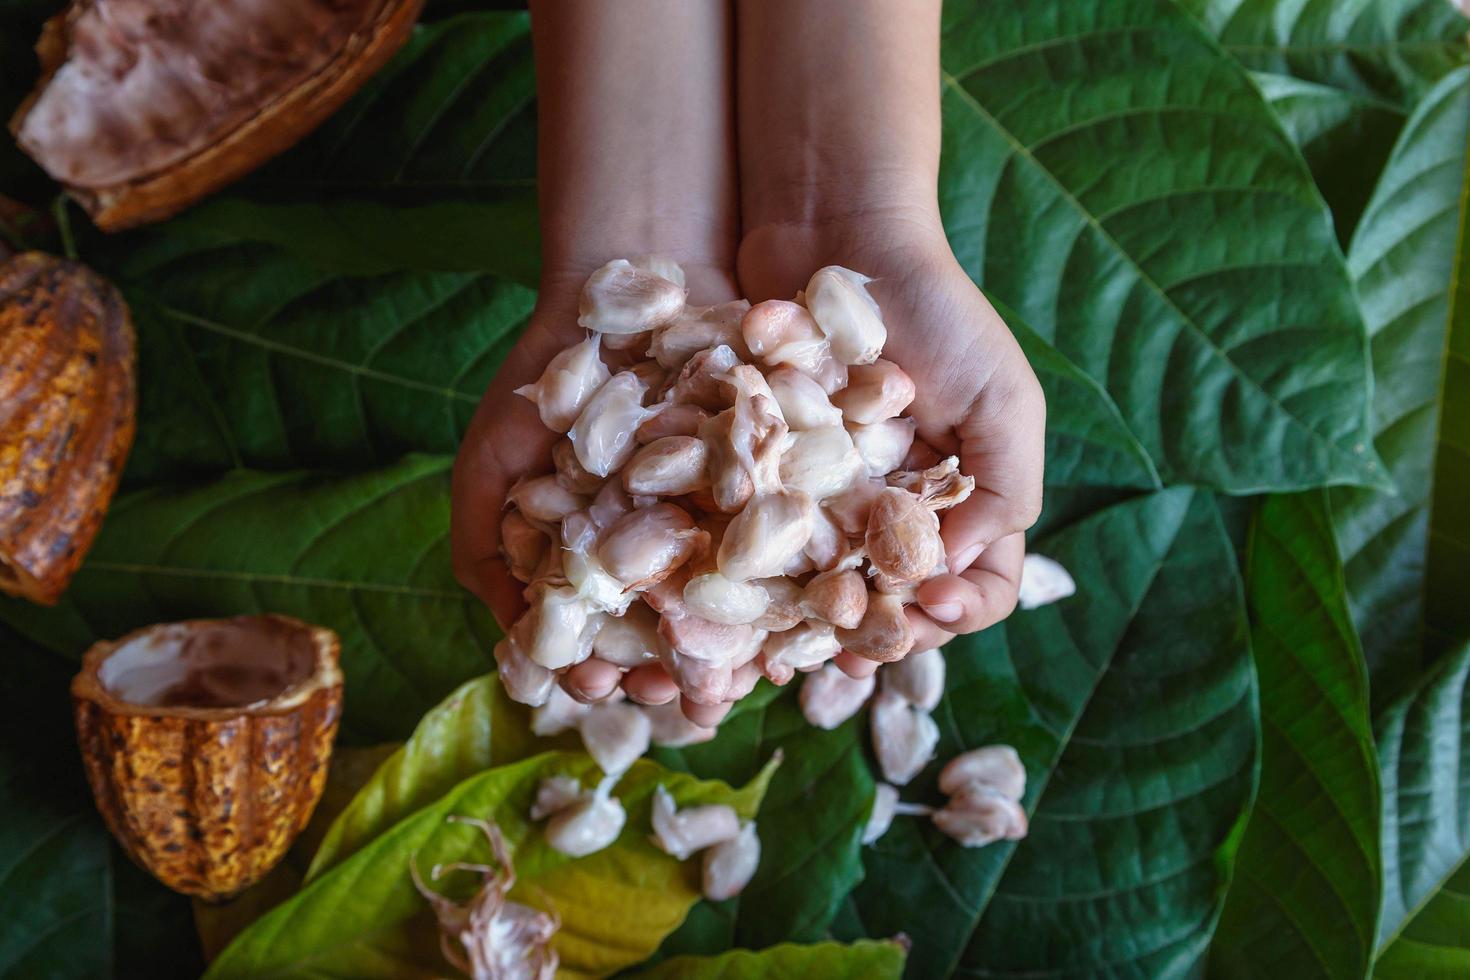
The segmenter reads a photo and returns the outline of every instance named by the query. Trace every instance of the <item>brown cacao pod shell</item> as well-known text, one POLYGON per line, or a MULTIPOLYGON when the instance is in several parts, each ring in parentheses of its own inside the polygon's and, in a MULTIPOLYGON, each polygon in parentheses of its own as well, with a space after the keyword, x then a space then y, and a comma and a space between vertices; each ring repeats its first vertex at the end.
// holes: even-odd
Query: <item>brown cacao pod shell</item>
POLYGON ((46 604, 54 603, 64 591, 95 537, 121 475, 135 429, 134 333, 126 306, 116 288, 81 264, 30 251, 0 262, 0 590, 46 604))
MULTIPOLYGON (((186 146, 187 154, 109 185, 84 186, 66 178, 67 156, 25 136, 25 120, 60 69, 78 55, 75 26, 80 18, 95 6, 97 0, 73 0, 67 10, 47 21, 35 48, 43 72, 36 88, 14 113, 9 126, 22 148, 69 191, 102 230, 113 231, 164 219, 246 174, 299 141, 351 97, 404 44, 422 8, 423 0, 367 0, 321 5, 352 22, 343 24, 341 43, 306 62, 290 77, 273 78, 264 91, 251 92, 247 104, 231 104, 229 113, 213 113, 209 101, 223 91, 227 101, 233 80, 252 71, 252 62, 213 64, 203 90, 183 100, 200 102, 197 124, 183 141, 174 132, 161 139, 137 141, 186 146)), ((131 41, 146 44, 148 27, 190 15, 187 4, 158 4, 159 8, 176 7, 150 19, 131 41)), ((92 135, 98 152, 111 152, 117 133, 100 131, 92 135)), ((255 31, 243 24, 237 32, 242 53, 255 31)), ((195 52, 174 47, 181 61, 193 62, 195 52)), ((169 65, 174 74, 188 74, 193 65, 169 65)), ((286 8, 303 0, 277 0, 286 8)), ((81 48, 97 48, 95 38, 81 48)))
POLYGON ((209 900, 225 900, 259 880, 276 865, 308 821, 322 794, 341 710, 342 692, 338 639, 332 631, 277 614, 157 625, 90 648, 72 685, 78 740, 95 801, 112 834, 138 864, 175 891, 209 900), (222 704, 204 693, 236 682, 244 664, 272 664, 288 649, 293 667, 280 669, 282 692, 244 705, 222 704), (173 669, 173 686, 138 698, 139 683, 159 688, 156 671, 173 669), (211 675, 207 658, 227 648, 233 659, 218 661, 211 675))

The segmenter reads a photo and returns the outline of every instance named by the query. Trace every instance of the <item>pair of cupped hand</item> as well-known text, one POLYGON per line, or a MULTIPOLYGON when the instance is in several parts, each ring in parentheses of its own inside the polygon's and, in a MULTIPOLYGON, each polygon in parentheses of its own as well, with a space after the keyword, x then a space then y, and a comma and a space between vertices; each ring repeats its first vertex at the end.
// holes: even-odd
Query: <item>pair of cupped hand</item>
MULTIPOLYGON (((1045 405, 1038 383, 1011 332, 955 260, 936 216, 843 231, 833 236, 780 228, 746 237, 733 270, 685 264, 690 304, 712 304, 744 297, 753 302, 791 298, 817 268, 836 263, 874 278, 869 288, 881 308, 889 335, 883 356, 899 364, 914 380, 917 394, 909 412, 917 422, 917 435, 944 455, 958 455, 962 471, 976 480, 970 499, 944 514, 941 527, 949 571, 923 583, 909 612, 917 651, 940 646, 958 634, 981 630, 1005 618, 1015 608, 1024 552, 1023 531, 1037 519, 1041 505, 1045 405)), ((534 406, 513 389, 537 379, 552 356, 586 336, 577 323, 578 293, 592 267, 546 272, 530 324, 487 390, 463 440, 454 470, 452 525, 453 566, 460 581, 491 608, 503 628, 509 628, 525 607, 521 584, 513 578, 499 551, 499 530, 507 492, 520 476, 552 471, 551 450, 558 436, 543 425, 534 406)), ((620 685, 635 702, 664 703, 679 695, 671 678, 656 662, 621 675, 614 666, 591 659, 565 672, 561 682, 569 694, 581 701, 603 700, 620 685)), ((684 711, 696 724, 716 724, 729 706, 701 706, 685 701, 684 711)), ((844 651, 835 663, 854 677, 871 674, 878 665, 844 651)))

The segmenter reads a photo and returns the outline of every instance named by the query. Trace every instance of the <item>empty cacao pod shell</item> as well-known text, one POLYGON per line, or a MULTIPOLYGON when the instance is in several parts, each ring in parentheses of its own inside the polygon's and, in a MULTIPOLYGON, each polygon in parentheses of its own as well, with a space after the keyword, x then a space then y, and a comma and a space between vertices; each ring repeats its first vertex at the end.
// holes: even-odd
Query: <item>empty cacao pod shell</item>
POLYGON ((76 0, 46 24, 36 46, 43 76, 11 120, 11 130, 21 147, 84 206, 100 229, 115 230, 165 218, 254 169, 305 136, 351 96, 407 39, 423 0, 276 0, 223 4, 199 0, 76 0))
POLYGON ((135 430, 134 336, 127 309, 117 289, 81 264, 30 251, 0 262, 0 590, 49 605, 60 597, 91 544, 118 483, 135 430))
POLYGON ((95 801, 112 833, 134 860, 173 890, 210 900, 227 899, 261 878, 277 863, 307 823, 322 793, 341 708, 342 686, 336 634, 284 616, 266 615, 162 624, 92 646, 71 685, 78 739, 95 801))

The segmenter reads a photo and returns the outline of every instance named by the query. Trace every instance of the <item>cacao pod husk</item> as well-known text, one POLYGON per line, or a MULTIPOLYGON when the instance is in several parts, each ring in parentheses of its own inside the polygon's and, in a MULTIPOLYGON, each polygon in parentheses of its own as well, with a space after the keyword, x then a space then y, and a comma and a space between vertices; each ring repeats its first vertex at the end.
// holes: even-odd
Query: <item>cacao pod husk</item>
POLYGON ((20 146, 82 205, 100 229, 112 231, 166 218, 246 174, 299 141, 356 92, 405 43, 424 0, 279 0, 250 4, 216 4, 203 0, 76 0, 45 24, 35 49, 43 71, 35 91, 19 106, 9 125, 20 146))
POLYGON ((308 822, 323 790, 343 700, 338 638, 332 631, 277 614, 163 624, 92 646, 71 685, 78 739, 95 802, 111 832, 134 861, 175 891, 212 901, 228 899, 268 874, 308 822), (232 690, 249 703, 228 704, 232 690))
POLYGON ((134 333, 126 305, 114 286, 79 263, 29 251, 0 262, 0 590, 48 605, 58 601, 95 537, 120 478, 135 429, 134 333))

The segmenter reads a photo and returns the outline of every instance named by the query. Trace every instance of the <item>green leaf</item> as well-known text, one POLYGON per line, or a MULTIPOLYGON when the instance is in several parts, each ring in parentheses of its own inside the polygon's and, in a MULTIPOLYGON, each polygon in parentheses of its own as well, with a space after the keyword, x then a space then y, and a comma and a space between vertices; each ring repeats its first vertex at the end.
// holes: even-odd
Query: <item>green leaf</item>
MULTIPOLYGON (((1344 488, 1331 492, 1334 525, 1344 560, 1353 616, 1361 637, 1377 704, 1382 702, 1416 674, 1424 656, 1425 576, 1431 498, 1436 495, 1450 508, 1470 491, 1470 477, 1447 454, 1444 467, 1436 472, 1436 442, 1446 381, 1446 324, 1465 317, 1470 304, 1453 303, 1457 285, 1456 261, 1462 240, 1462 201, 1466 185, 1466 147, 1470 132, 1470 68, 1462 68, 1444 79, 1415 111, 1406 125, 1354 237, 1349 257, 1371 339, 1375 385, 1373 408, 1376 447, 1399 486, 1396 494, 1344 488)), ((1458 597, 1437 605, 1439 609, 1464 605, 1458 597)), ((1446 574, 1442 580, 1455 591, 1455 575, 1446 574)), ((1445 431, 1455 438, 1453 421, 1445 431)))
MULTIPOLYGON (((310 882, 418 808, 444 795, 456 784, 478 772, 528 757, 538 745, 544 749, 559 743, 541 742, 530 733, 530 711, 509 699, 496 675, 491 674, 466 682, 426 714, 407 741, 375 769, 333 821, 312 859, 305 877, 310 882)), ((561 741, 575 743, 575 735, 561 741)))
MULTIPOLYGON (((405 451, 453 453, 486 385, 531 312, 534 292, 483 274, 409 272, 357 278, 315 269, 279 249, 222 237, 185 236, 174 248, 131 257, 119 271, 139 327, 142 386, 138 440, 129 461, 128 479, 139 484, 244 466, 274 470, 306 465, 358 468, 395 459, 405 451)), ((1051 422, 1048 432, 1048 481, 1055 485, 1102 485, 1156 488, 1160 482, 1152 463, 1103 388, 1022 323, 1018 314, 1003 310, 1046 390, 1051 422)))
POLYGON ((1462 863, 1404 927, 1394 942, 1385 949, 1373 969, 1373 976, 1385 980, 1423 980, 1427 977, 1452 978, 1470 975, 1470 944, 1466 940, 1466 923, 1470 921, 1470 864, 1462 863))
MULTIPOLYGON (((1470 173, 1462 182, 1458 205, 1458 229, 1450 285, 1450 312, 1440 389, 1441 397, 1435 450, 1426 583, 1426 641, 1433 656, 1470 637, 1470 612, 1465 601, 1465 584, 1470 581, 1470 530, 1465 519, 1464 504, 1470 497, 1470 173)), ((1460 92, 1470 91, 1470 72, 1461 81, 1460 92)))
POLYGON ((484 672, 497 631, 489 612, 453 581, 448 554, 448 459, 412 456, 396 466, 351 477, 328 477, 307 473, 236 473, 193 490, 154 489, 126 495, 115 502, 87 560, 60 606, 46 610, 13 599, 0 603, 0 618, 49 648, 74 658, 99 637, 113 637, 154 622, 262 611, 286 613, 334 629, 341 638, 345 686, 343 737, 360 743, 405 738, 420 717, 460 682, 484 672))
MULTIPOLYGON (((869 935, 909 934, 914 976, 1183 975, 1201 966, 1229 876, 1233 847, 1253 790, 1257 739, 1256 696, 1241 590, 1230 545, 1208 493, 1175 488, 1116 505, 1034 545, 1072 571, 1079 593, 1057 604, 1015 614, 1003 624, 947 646, 950 685, 934 717, 941 727, 940 760, 977 745, 999 742, 1015 746, 1027 768, 1030 836, 1022 842, 965 850, 922 821, 901 819, 868 852, 854 912, 843 919, 869 935)), ((917 801, 942 803, 934 781, 936 763, 904 795, 917 801)))
POLYGON ((756 952, 739 949, 718 956, 700 957, 688 956, 674 958, 630 975, 629 980, 800 980, 817 976, 825 980, 898 980, 903 974, 905 955, 903 948, 895 942, 866 940, 847 945, 829 942, 806 945, 783 944, 756 952))
POLYGON ((531 290, 479 273, 397 273, 359 278, 324 272, 275 247, 190 237, 176 250, 130 261, 121 280, 138 325, 141 387, 137 441, 129 461, 128 480, 137 483, 219 472, 228 468, 364 467, 392 462, 409 450, 453 454, 482 393, 528 317, 536 296, 531 290))
POLYGON ((1262 732, 1261 773, 1257 800, 1236 857, 1235 874, 1212 949, 1212 972, 1238 977, 1293 976, 1363 977, 1372 962, 1381 889, 1378 773, 1361 652, 1346 603, 1345 587, 1324 493, 1268 497, 1257 512, 1250 537, 1247 579, 1253 658, 1259 679, 1262 732))
POLYGON ((1062 5, 1012 0, 946 5, 942 53, 944 136, 939 199, 955 254, 976 281, 1023 317, 1029 326, 1105 388, 1167 482, 1199 483, 1241 493, 1333 483, 1384 483, 1368 440, 1366 351, 1361 322, 1327 211, 1302 160, 1248 76, 1183 13, 1165 0, 1090 0, 1062 5))
POLYGON ((1470 60, 1464 37, 1470 25, 1446 0, 1301 0, 1287 5, 1273 0, 1178 0, 1180 5, 1194 13, 1234 56, 1252 69, 1293 76, 1371 98, 1389 101, 1407 110, 1445 74, 1470 60))
POLYGON ((1377 182, 1407 114, 1397 106, 1337 88, 1304 81, 1285 75, 1254 73, 1253 78, 1304 157, 1318 187, 1331 210, 1339 241, 1346 247, 1377 182))
MULTIPOLYGON (((168 223, 162 234, 203 231, 282 246, 329 270, 362 274, 410 269, 487 271, 528 285, 536 282, 539 254, 534 184, 535 146, 534 80, 528 16, 524 11, 466 14, 417 28, 403 50, 319 129, 259 173, 168 223)), ((115 254, 146 247, 156 233, 143 231, 114 241, 115 254)))
POLYGON ((1470 643, 1432 669, 1402 698, 1385 708, 1375 723, 1383 786, 1383 862, 1386 883, 1378 937, 1386 976, 1450 976, 1443 966, 1467 958, 1466 920, 1463 916, 1466 857, 1470 855, 1470 811, 1463 804, 1470 763, 1464 748, 1470 744, 1470 643))
POLYGON ((628 810, 628 822, 617 843, 576 861, 549 848, 526 816, 541 778, 566 773, 591 783, 599 772, 589 756, 569 753, 548 753, 472 776, 431 805, 418 810, 313 882, 249 928, 211 965, 207 978, 312 976, 397 977, 444 969, 432 932, 432 915, 408 876, 410 860, 425 870, 440 862, 483 859, 487 847, 475 828, 446 821, 450 815, 469 815, 497 822, 513 850, 518 880, 513 899, 555 912, 562 922, 555 941, 565 975, 604 975, 644 960, 698 899, 699 862, 678 862, 657 849, 648 838, 650 800, 654 787, 662 782, 681 805, 726 802, 747 818, 756 814, 771 769, 740 790, 670 772, 641 760, 620 780, 616 792, 628 810))
POLYGON ((0 979, 90 980, 104 976, 195 977, 202 966, 190 926, 188 902, 137 869, 113 842, 93 804, 76 749, 68 687, 74 666, 32 646, 8 628, 0 628, 7 655, 0 691, 0 903, 0 979))
POLYGON ((1051 486, 1079 486, 1096 485, 1158 489, 1161 485, 1159 476, 1146 450, 1133 435, 1106 390, 1023 322, 1019 315, 994 301, 1024 352, 1043 389, 1047 405, 1046 482, 1051 486))
POLYGON ((797 704, 797 684, 783 690, 764 684, 721 725, 719 736, 710 742, 681 749, 656 749, 652 756, 667 766, 734 784, 750 779, 773 753, 780 750, 785 761, 773 778, 758 815, 764 858, 755 878, 737 898, 709 906, 669 940, 664 952, 713 954, 735 946, 758 948, 785 941, 812 941, 823 938, 838 905, 863 876, 860 843, 874 794, 874 784, 861 748, 861 724, 855 719, 830 732, 807 724, 797 704))

